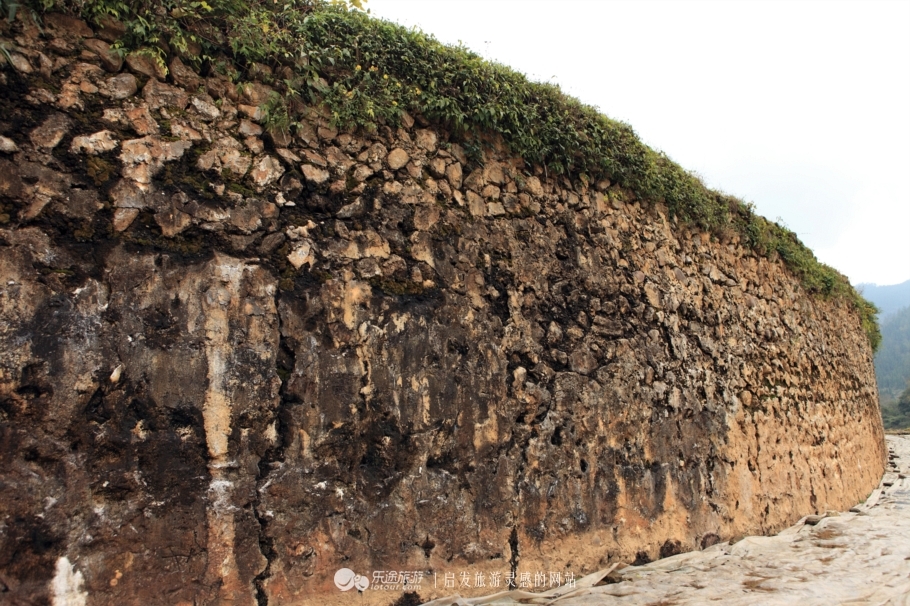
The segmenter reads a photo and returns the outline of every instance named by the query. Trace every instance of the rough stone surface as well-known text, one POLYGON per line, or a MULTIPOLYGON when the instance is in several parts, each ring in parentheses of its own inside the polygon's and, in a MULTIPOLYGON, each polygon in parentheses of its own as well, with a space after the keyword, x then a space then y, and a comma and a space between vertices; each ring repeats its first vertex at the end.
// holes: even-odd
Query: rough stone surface
POLYGON ((202 86, 202 78, 191 69, 183 63, 179 57, 174 57, 169 64, 169 73, 175 82, 180 86, 190 92, 194 92, 202 86))
POLYGON ((4 136, 0 136, 0 152, 8 154, 14 153, 18 151, 18 147, 15 142, 11 139, 4 136))
MULTIPOLYGON (((640 606, 671 603, 682 606, 700 606, 714 603, 735 605, 790 606, 794 604, 825 606, 832 604, 902 604, 910 593, 910 563, 906 556, 906 539, 910 534, 910 480, 906 476, 910 467, 910 436, 887 436, 887 442, 894 456, 881 484, 864 503, 846 512, 831 511, 806 517, 775 536, 748 536, 731 544, 726 541, 703 545, 705 550, 671 556, 656 562, 606 571, 609 575, 609 584, 594 586, 596 577, 577 582, 575 591, 563 584, 556 592, 570 595, 547 602, 556 606, 640 606)), ((454 596, 448 601, 430 602, 426 606, 467 606, 468 602, 454 596)), ((530 591, 540 592, 531 580, 530 591)))
POLYGON ((148 104, 150 109, 155 110, 159 109, 163 107, 169 108, 184 109, 190 101, 190 95, 183 89, 166 84, 152 78, 147 83, 143 89, 143 96, 148 104))
POLYGON ((161 131, 158 123, 147 106, 143 105, 123 111, 124 119, 136 133, 141 136, 157 134, 161 131))
POLYGON ((126 25, 110 16, 106 15, 99 18, 97 33, 98 37, 106 41, 111 43, 115 42, 125 35, 126 31, 126 25))
POLYGON ((319 185, 325 183, 330 177, 330 173, 326 170, 310 165, 305 164, 301 166, 301 170, 304 176, 307 180, 315 185, 319 185))
POLYGON ((98 56, 102 64, 107 71, 114 73, 118 72, 121 68, 123 64, 123 58, 116 52, 111 49, 109 44, 101 39, 91 38, 84 41, 84 45, 98 56))
POLYGON ((128 73, 122 73, 107 80, 107 90, 112 99, 119 100, 129 98, 136 94, 138 87, 138 83, 136 77, 128 73))
POLYGON ((71 147, 71 151, 75 153, 84 153, 94 155, 114 150, 117 146, 119 142, 110 131, 104 130, 91 135, 74 137, 71 147))
POLYGON ((387 157, 386 161, 390 169, 397 170, 405 166, 409 160, 409 155, 404 149, 396 148, 391 151, 387 157))
POLYGON ((39 126, 29 133, 29 137, 34 146, 39 149, 48 150, 52 149, 58 145, 63 138, 69 131, 72 125, 71 120, 64 114, 58 112, 52 114, 39 126))
POLYGON ((256 162, 249 174, 257 188, 261 189, 273 183, 281 177, 285 170, 280 161, 271 156, 266 155, 256 162))
POLYGON ((126 66, 135 73, 148 78, 163 80, 167 74, 167 68, 159 63, 157 59, 151 55, 139 52, 131 52, 125 58, 126 66))
POLYGON ((9 59, 13 68, 24 74, 29 74, 33 73, 34 69, 26 57, 18 53, 12 52, 9 59))
MULTIPOLYGON (((360 598, 336 589, 334 572, 423 571, 423 599, 451 592, 429 586, 433 574, 490 575, 541 569, 585 574, 616 562, 648 561, 747 534, 777 532, 805 515, 852 506, 877 485, 886 461, 870 351, 855 311, 842 300, 811 297, 781 263, 756 256, 734 237, 724 242, 671 221, 662 206, 614 185, 552 180, 494 146, 485 150, 483 167, 468 159, 452 135, 429 126, 363 134, 338 132, 312 107, 283 154, 251 157, 242 141, 252 138, 257 107, 238 105, 225 87, 217 118, 203 93, 149 79, 139 98, 105 95, 105 72, 35 32, 20 34, 23 52, 47 52, 61 68, 42 74, 6 69, 0 114, 17 152, 0 156, 0 589, 9 603, 58 603, 68 595, 87 606, 123 604, 389 604, 402 592, 370 589, 360 598), (84 143, 104 128, 121 146, 91 155, 84 143)), ((254 103, 269 87, 251 82, 244 97, 254 103)))
POLYGON ((53 30, 55 34, 62 37, 83 38, 91 38, 95 34, 85 21, 71 16, 58 13, 51 13, 43 16, 43 21, 46 26, 53 30))
POLYGON ((147 184, 151 183, 151 179, 161 170, 166 162, 172 161, 180 158, 186 150, 192 146, 191 142, 185 141, 166 141, 154 136, 148 136, 143 138, 123 141, 120 157, 123 166, 122 175, 139 183, 147 184))

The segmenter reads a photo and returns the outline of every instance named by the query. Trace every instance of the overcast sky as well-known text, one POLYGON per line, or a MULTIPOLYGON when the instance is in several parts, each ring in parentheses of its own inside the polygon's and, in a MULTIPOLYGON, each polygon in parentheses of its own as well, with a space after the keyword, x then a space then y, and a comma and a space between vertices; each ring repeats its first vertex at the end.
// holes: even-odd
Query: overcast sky
POLYGON ((646 144, 663 151, 712 187, 755 203, 760 214, 788 225, 826 263, 846 274, 855 283, 895 284, 910 279, 910 2, 732 1, 504 0, 368 0, 372 15, 421 29, 445 43, 464 45, 485 57, 514 68, 534 80, 558 83, 565 92, 632 126, 646 144))

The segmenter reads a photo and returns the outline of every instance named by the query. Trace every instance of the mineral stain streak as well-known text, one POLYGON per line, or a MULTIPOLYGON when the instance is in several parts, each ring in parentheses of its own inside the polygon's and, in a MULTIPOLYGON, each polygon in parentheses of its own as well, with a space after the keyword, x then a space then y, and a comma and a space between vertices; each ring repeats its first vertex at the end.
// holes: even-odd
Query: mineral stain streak
POLYGON ((209 565, 206 575, 208 582, 219 587, 219 599, 231 602, 249 594, 249 587, 241 583, 234 553, 235 530, 234 525, 235 508, 232 501, 234 485, 229 478, 229 469, 237 465, 229 460, 228 440, 231 433, 232 404, 230 394, 230 386, 226 384, 229 374, 227 366, 230 356, 229 315, 237 312, 243 264, 237 260, 218 255, 213 264, 215 282, 202 296, 205 319, 205 351, 208 364, 208 385, 203 406, 203 421, 209 456, 208 466, 211 479, 207 495, 210 504, 207 510, 208 534, 207 548, 209 565))

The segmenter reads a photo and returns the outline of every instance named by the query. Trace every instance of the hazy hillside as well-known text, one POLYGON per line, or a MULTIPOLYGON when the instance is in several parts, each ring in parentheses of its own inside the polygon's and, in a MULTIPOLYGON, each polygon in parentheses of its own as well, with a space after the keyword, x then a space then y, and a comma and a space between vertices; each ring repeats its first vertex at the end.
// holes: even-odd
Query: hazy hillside
POLYGON ((899 284, 882 286, 871 284, 859 284, 856 288, 870 301, 880 309, 880 326, 882 341, 875 357, 875 367, 883 418, 886 428, 900 428, 910 426, 910 415, 900 413, 898 406, 898 399, 910 380, 910 280, 899 284))
POLYGON ((906 390, 910 376, 910 307, 906 307, 892 314, 881 323, 881 330, 883 336, 881 346, 875 358, 876 374, 884 420, 888 428, 910 426, 910 415, 898 413, 898 399, 902 391, 906 390))
POLYGON ((887 391, 891 396, 895 397, 906 388, 907 381, 910 377, 910 307, 906 307, 893 314, 882 322, 881 327, 883 336, 881 346, 876 356, 875 362, 879 388, 883 392, 887 391))
POLYGON ((879 320, 883 320, 888 316, 901 309, 906 307, 910 307, 910 279, 900 284, 880 286, 875 284, 860 284, 855 287, 861 292, 865 298, 875 304, 881 311, 879 320))

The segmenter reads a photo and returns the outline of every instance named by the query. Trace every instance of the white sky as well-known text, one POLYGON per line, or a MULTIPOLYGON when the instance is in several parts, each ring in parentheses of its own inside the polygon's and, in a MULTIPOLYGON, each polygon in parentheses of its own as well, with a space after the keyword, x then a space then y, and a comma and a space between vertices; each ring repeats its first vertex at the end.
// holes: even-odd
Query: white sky
POLYGON ((910 2, 761 1, 479 0, 367 0, 371 15, 421 29, 447 44, 461 43, 487 58, 509 66, 535 80, 557 82, 565 92, 632 126, 646 144, 661 150, 715 188, 755 203, 761 215, 783 221, 826 263, 842 271, 855 283, 895 284, 910 279, 910 2))

